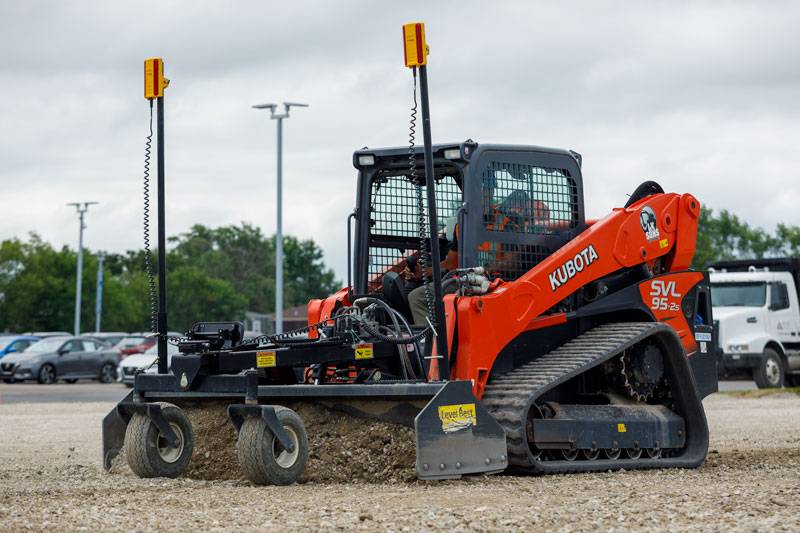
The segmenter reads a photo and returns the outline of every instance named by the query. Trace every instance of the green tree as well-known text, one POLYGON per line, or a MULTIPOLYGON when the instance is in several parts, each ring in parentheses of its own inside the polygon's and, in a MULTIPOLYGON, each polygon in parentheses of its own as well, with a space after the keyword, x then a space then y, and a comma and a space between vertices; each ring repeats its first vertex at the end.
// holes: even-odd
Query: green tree
MULTIPOLYGON (((227 281, 236 291, 247 299, 247 310, 274 312, 274 294, 275 235, 267 239, 259 228, 243 222, 240 226, 226 226, 215 229, 196 224, 187 232, 171 239, 175 247, 168 257, 168 265, 170 269, 175 265, 195 265, 209 276, 227 281)), ((284 305, 288 307, 304 304, 310 299, 327 296, 339 288, 340 284, 335 278, 334 272, 325 266, 321 249, 311 240, 300 240, 291 236, 285 236, 283 245, 284 251, 284 305)))
MULTIPOLYGON (((196 225, 189 232, 170 239, 173 248, 167 252, 168 275, 167 279, 168 323, 171 330, 187 330, 196 320, 240 320, 246 310, 269 312, 274 310, 274 259, 275 239, 265 237, 258 228, 248 224, 215 228, 196 225)), ((0 242, 0 331, 57 330, 72 331, 75 291, 76 253, 68 248, 55 249, 34 233, 28 240, 11 239, 0 242)), ((104 264, 104 281, 102 330, 145 331, 150 329, 149 283, 145 266, 144 250, 131 250, 123 253, 107 254, 104 264)), ((338 288, 333 272, 324 265, 321 251, 313 241, 285 237, 285 303, 287 307, 306 303, 309 299, 328 295, 338 288)), ((81 318, 81 331, 94 330, 97 266, 97 256, 85 249, 81 318)), ((153 272, 157 277, 157 250, 152 250, 153 272)))
POLYGON ((693 268, 703 269, 711 262, 719 260, 772 257, 786 255, 796 256, 800 254, 800 227, 779 224, 773 236, 761 228, 753 227, 728 210, 721 210, 716 214, 710 208, 702 207, 699 220, 696 249, 693 261, 693 268))

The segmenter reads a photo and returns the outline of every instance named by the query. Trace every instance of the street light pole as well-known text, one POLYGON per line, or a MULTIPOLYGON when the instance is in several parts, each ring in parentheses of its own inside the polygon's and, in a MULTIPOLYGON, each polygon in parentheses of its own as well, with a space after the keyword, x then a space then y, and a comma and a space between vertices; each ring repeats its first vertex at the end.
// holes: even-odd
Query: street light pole
POLYGON ((289 118, 290 107, 308 107, 308 104, 284 102, 284 113, 276 113, 277 104, 262 104, 251 106, 256 109, 269 109, 271 118, 277 121, 277 210, 276 248, 275 253, 276 258, 275 273, 275 333, 283 333, 283 243, 282 220, 282 171, 283 119, 289 118))
POLYGON ((97 279, 96 286, 96 304, 95 308, 96 320, 95 332, 100 332, 101 330, 102 303, 103 297, 103 270, 105 254, 101 251, 98 255, 97 279))
POLYGON ((65 205, 71 206, 75 206, 79 217, 79 241, 77 261, 77 268, 76 291, 74 319, 74 335, 80 335, 80 325, 82 286, 83 254, 83 231, 86 227, 84 223, 84 216, 88 209, 89 205, 97 204, 98 202, 81 202, 77 203, 70 203, 65 205))

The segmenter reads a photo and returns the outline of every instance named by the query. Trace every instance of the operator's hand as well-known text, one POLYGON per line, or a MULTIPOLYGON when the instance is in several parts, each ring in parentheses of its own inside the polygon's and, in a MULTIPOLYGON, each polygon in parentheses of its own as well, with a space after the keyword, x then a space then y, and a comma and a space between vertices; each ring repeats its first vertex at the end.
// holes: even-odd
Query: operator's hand
POLYGON ((421 274, 420 269, 418 263, 413 271, 406 266, 400 274, 405 280, 410 281, 415 281, 421 279, 421 274))

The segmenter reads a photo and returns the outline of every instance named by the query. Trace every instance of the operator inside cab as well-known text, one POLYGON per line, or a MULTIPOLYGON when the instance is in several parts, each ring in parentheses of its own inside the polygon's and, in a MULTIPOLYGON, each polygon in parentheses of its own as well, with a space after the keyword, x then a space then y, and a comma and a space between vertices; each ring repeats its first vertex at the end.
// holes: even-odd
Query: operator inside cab
MULTIPOLYGON (((525 191, 514 189, 500 204, 492 202, 494 187, 484 187, 484 205, 489 207, 484 214, 484 223, 487 230, 494 231, 524 232, 528 225, 545 223, 549 218, 549 209, 544 202, 537 200, 531 202, 531 198, 525 191)), ((427 325, 429 313, 426 292, 433 288, 427 288, 423 282, 423 276, 430 277, 432 269, 428 266, 423 273, 415 257, 411 257, 401 274, 408 290, 408 302, 414 324, 422 326, 427 325)), ((490 277, 506 277, 508 273, 514 272, 521 262, 520 251, 516 245, 485 241, 478 248, 488 260, 485 267, 490 277)), ((446 250, 446 255, 440 263, 442 276, 459 267, 458 243, 459 227, 454 217, 447 221, 440 239, 443 243, 442 250, 446 250)), ((459 289, 457 283, 443 283, 442 290, 443 294, 453 294, 459 289)))

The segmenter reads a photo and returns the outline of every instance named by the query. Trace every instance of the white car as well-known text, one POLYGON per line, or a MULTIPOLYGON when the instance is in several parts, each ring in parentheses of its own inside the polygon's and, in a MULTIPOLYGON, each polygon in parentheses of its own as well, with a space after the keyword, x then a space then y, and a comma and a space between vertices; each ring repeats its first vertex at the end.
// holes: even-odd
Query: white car
MULTIPOLYGON (((138 370, 143 369, 147 373, 157 373, 157 364, 156 362, 158 353, 157 344, 148 349, 143 353, 131 355, 122 360, 118 367, 117 376, 117 380, 129 387, 133 386, 135 376, 138 370)), ((179 353, 178 347, 168 342, 167 347, 167 363, 169 368, 173 354, 179 353)))

